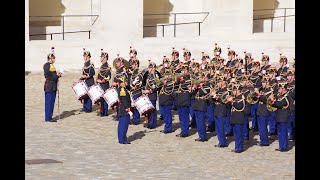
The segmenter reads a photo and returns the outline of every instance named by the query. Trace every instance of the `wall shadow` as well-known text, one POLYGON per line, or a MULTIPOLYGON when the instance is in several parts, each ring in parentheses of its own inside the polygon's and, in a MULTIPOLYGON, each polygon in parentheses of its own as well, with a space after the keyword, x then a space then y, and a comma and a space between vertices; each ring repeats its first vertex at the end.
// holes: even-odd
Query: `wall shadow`
MULTIPOLYGON (((60 16, 64 13, 66 8, 65 7, 62 2, 62 0, 29 0, 29 33, 30 35, 37 34, 46 34, 47 30, 47 26, 62 26, 62 22, 61 17, 33 17, 36 16, 60 16)), ((30 36, 30 40, 43 40, 50 39, 50 35, 41 35, 37 36, 30 36)))
POLYGON ((276 16, 276 9, 278 8, 279 4, 278 0, 271 0, 267 1, 263 0, 253 0, 253 33, 266 32, 271 32, 271 23, 275 24, 275 23, 271 21, 272 20, 267 17, 272 17, 276 16), (270 24, 267 26, 270 26, 270 30, 265 30, 265 22, 270 22, 270 24), (258 10, 259 10, 260 9, 273 9, 271 10, 255 11, 258 10), (269 19, 258 19, 260 18, 267 18, 269 19))
POLYGON ((169 23, 169 21, 170 15, 146 15, 149 14, 168 14, 173 10, 173 6, 170 2, 169 0, 156 0, 158 1, 150 0, 144 0, 143 5, 143 15, 144 13, 143 20, 143 37, 157 37, 157 24, 165 24, 169 23), (147 26, 153 26, 151 27, 145 27, 147 26))

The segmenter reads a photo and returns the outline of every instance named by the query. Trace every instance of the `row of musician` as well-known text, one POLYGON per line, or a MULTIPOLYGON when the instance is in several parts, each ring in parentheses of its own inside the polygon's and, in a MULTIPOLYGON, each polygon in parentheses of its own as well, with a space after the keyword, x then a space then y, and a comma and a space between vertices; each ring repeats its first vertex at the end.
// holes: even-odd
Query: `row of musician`
MULTIPOLYGON (((274 134, 278 131, 280 141, 278 150, 287 151, 287 129, 292 113, 294 117, 294 71, 288 67, 286 57, 280 55, 280 68, 275 68, 270 65, 268 56, 263 54, 261 62, 253 61, 250 53, 245 53, 245 61, 238 57, 233 50, 228 49, 228 62, 219 56, 221 49, 212 60, 207 54, 202 54, 202 63, 198 63, 191 59, 191 52, 185 49, 183 54, 184 62, 179 60, 179 52, 173 49, 171 59, 164 57, 161 65, 157 67, 154 63, 149 61, 149 68, 139 71, 140 62, 136 57, 137 51, 130 48, 131 59, 127 61, 123 58, 118 56, 113 62, 113 67, 117 69, 115 75, 111 78, 111 67, 108 63, 108 53, 102 50, 100 58, 102 63, 95 84, 93 78, 95 74, 93 65, 90 61, 91 56, 89 51, 84 51, 84 64, 82 76, 72 87, 78 97, 83 103, 84 111, 91 112, 92 101, 99 104, 101 117, 108 114, 108 106, 117 108, 118 118, 124 115, 131 115, 133 125, 140 123, 140 115, 145 115, 147 127, 151 129, 157 126, 156 100, 159 100, 160 112, 165 123, 163 133, 172 133, 172 122, 171 111, 172 107, 177 109, 179 116, 181 131, 177 136, 182 137, 187 137, 189 133, 189 126, 197 126, 199 137, 196 141, 207 141, 206 126, 208 130, 216 129, 219 141, 218 147, 227 147, 225 134, 242 134, 236 141, 235 152, 243 152, 243 139, 248 139, 248 117, 252 116, 252 129, 259 129, 260 135, 260 146, 268 146, 268 133, 267 126, 269 120, 269 133, 274 134), (131 103, 122 102, 126 99, 131 103), (225 123, 228 128, 224 129, 225 123), (112 78, 113 82, 109 83, 112 78)), ((289 132, 294 127, 290 125, 289 132)))

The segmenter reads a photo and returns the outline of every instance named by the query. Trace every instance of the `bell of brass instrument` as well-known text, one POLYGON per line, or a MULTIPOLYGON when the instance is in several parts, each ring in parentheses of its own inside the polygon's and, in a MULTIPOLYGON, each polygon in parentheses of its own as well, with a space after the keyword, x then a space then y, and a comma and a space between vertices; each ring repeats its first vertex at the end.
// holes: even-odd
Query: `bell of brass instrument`
POLYGON ((251 92, 247 95, 246 100, 248 103, 253 104, 257 103, 259 99, 256 92, 254 91, 251 92))
POLYGON ((268 98, 266 103, 267 105, 267 109, 271 112, 278 110, 277 109, 277 108, 272 106, 272 102, 270 98, 268 98))

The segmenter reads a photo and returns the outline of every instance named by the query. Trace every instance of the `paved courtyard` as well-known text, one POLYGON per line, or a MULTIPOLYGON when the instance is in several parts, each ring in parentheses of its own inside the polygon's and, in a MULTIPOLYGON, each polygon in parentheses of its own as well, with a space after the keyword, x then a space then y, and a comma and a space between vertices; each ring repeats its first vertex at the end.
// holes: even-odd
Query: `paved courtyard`
MULTIPOLYGON (((250 141, 245 142, 245 152, 238 154, 231 152, 234 147, 234 141, 232 137, 228 138, 229 146, 225 148, 217 148, 213 146, 219 142, 215 133, 208 133, 209 141, 205 142, 197 142, 193 140, 199 137, 195 128, 191 130, 191 136, 184 138, 175 137, 180 131, 178 117, 174 111, 174 133, 164 134, 159 132, 163 127, 163 121, 158 120, 158 128, 149 130, 142 125, 130 125, 127 133, 130 144, 126 145, 117 143, 117 126, 118 122, 113 120, 114 111, 109 110, 110 115, 106 117, 97 116, 97 107, 93 105, 94 111, 90 113, 80 113, 82 105, 77 99, 71 87, 73 82, 79 79, 81 71, 66 72, 59 82, 60 92, 60 108, 61 120, 54 123, 48 123, 44 121, 44 94, 43 87, 45 79, 42 72, 32 72, 25 76, 25 150, 25 161, 40 159, 50 159, 58 161, 57 163, 25 164, 25 173, 26 179, 38 180, 51 179, 152 179, 269 179, 295 179, 295 151, 294 142, 289 141, 289 152, 274 151, 278 146, 278 141, 275 136, 270 141, 270 147, 258 147, 259 139, 258 133, 250 132, 250 141)), ((58 115, 58 95, 54 112, 54 117, 58 115)))

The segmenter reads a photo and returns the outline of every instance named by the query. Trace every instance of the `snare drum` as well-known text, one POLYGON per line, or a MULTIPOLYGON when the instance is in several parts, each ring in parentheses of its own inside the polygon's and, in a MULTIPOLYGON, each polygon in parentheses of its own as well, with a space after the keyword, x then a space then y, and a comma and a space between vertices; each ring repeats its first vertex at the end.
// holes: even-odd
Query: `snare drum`
POLYGON ((155 109, 155 108, 152 104, 148 97, 149 96, 143 95, 141 96, 134 101, 135 106, 141 115, 143 115, 155 109))
POLYGON ((79 81, 75 83, 72 87, 72 88, 76 95, 78 100, 82 99, 87 93, 88 89, 88 87, 85 82, 86 81, 80 80, 79 81))
POLYGON ((90 98, 93 102, 94 103, 98 100, 99 100, 102 95, 104 94, 104 90, 101 88, 100 84, 96 84, 92 85, 90 88, 89 86, 88 93, 88 94, 90 98))
POLYGON ((112 106, 119 101, 117 90, 113 87, 112 87, 108 89, 107 89, 103 95, 103 97, 109 106, 112 106))

